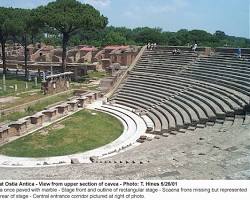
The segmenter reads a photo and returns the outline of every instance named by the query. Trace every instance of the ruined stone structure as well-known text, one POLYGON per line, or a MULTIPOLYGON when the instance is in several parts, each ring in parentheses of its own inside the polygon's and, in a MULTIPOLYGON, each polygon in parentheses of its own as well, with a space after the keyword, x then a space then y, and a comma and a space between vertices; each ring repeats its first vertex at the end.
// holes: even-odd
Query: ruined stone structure
POLYGON ((119 64, 124 66, 128 66, 132 63, 139 51, 139 48, 136 46, 107 46, 95 56, 97 60, 101 60, 104 69, 105 68, 109 67, 112 63, 119 63, 119 64))
MULTIPOLYGON (((69 49, 67 53, 67 63, 77 65, 77 63, 86 64, 96 63, 94 64, 99 67, 101 64, 104 69, 109 66, 113 63, 119 63, 127 66, 131 64, 138 52, 139 48, 135 46, 108 46, 100 49, 83 45, 80 45, 69 49)), ((43 65, 47 62, 47 65, 52 65, 57 64, 61 62, 62 49, 57 47, 49 46, 42 44, 38 44, 34 45, 28 45, 28 64, 30 69, 35 70, 37 65, 43 65)), ((24 51, 21 45, 17 44, 13 46, 9 45, 6 50, 7 54, 7 67, 17 69, 23 68, 24 64, 24 51)), ((46 70, 41 67, 39 70, 46 70)))
POLYGON ((112 51, 110 54, 110 58, 112 63, 118 63, 123 66, 128 66, 132 63, 136 56, 139 50, 140 49, 136 46, 135 46, 128 48, 124 49, 120 49, 112 51))
POLYGON ((71 75, 74 74, 71 72, 67 72, 63 73, 54 75, 48 76, 43 80, 42 85, 42 90, 45 95, 48 94, 53 94, 64 91, 69 90, 70 88, 71 75))

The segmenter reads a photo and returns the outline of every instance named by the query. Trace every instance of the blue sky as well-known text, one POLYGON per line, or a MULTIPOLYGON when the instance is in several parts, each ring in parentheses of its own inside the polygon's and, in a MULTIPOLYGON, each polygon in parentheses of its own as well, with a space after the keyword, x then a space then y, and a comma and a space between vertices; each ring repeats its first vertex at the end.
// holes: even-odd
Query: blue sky
MULTIPOLYGON (((250 19, 249 9, 250 5, 249 0, 79 0, 84 3, 89 3, 101 11, 101 13, 109 18, 109 25, 120 26, 125 26, 130 28, 146 26, 153 27, 159 27, 166 31, 176 31, 183 28, 190 29, 202 29, 207 31, 213 33, 217 30, 221 30, 230 35, 240 36, 250 38, 249 17, 250 19)), ((0 0, 0 6, 7 6, 27 8, 33 8, 39 5, 43 5, 54 0, 0 0)))

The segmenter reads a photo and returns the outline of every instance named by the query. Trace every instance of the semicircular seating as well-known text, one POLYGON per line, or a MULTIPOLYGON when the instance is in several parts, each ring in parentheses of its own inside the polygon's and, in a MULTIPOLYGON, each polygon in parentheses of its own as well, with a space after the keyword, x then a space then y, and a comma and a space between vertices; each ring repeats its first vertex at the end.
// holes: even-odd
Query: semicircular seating
POLYGON ((202 52, 193 52, 186 48, 181 49, 181 54, 173 55, 172 51, 173 47, 158 47, 152 50, 145 50, 140 59, 135 66, 129 73, 127 78, 110 99, 116 103, 130 107, 136 110, 141 115, 146 115, 153 121, 155 129, 154 132, 159 133, 169 132, 209 122, 215 122, 217 119, 224 120, 244 113, 249 104, 250 86, 250 50, 244 48, 243 52, 244 58, 242 59, 237 58, 233 53, 225 53, 226 50, 222 49, 217 50, 214 54, 207 56, 202 52))

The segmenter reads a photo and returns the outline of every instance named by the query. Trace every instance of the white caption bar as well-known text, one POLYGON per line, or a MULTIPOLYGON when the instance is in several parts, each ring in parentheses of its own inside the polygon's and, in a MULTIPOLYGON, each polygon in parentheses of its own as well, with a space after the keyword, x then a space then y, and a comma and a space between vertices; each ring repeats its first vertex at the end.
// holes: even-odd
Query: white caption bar
POLYGON ((180 199, 187 199, 192 198, 192 200, 212 200, 233 199, 248 200, 250 196, 250 181, 233 181, 229 180, 225 181, 170 181, 145 180, 137 181, 87 181, 85 180, 79 181, 13 181, 0 181, 0 199, 76 199, 91 199, 95 200, 112 199, 125 199, 166 200, 167 198, 180 199))

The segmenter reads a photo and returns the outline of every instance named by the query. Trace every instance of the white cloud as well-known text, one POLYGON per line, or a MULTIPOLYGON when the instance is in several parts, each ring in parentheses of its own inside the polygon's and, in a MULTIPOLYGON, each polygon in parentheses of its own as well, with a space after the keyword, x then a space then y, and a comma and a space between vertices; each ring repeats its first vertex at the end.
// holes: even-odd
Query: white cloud
POLYGON ((86 0, 85 2, 94 6, 98 7, 99 8, 103 8, 109 6, 111 2, 111 0, 86 0))

